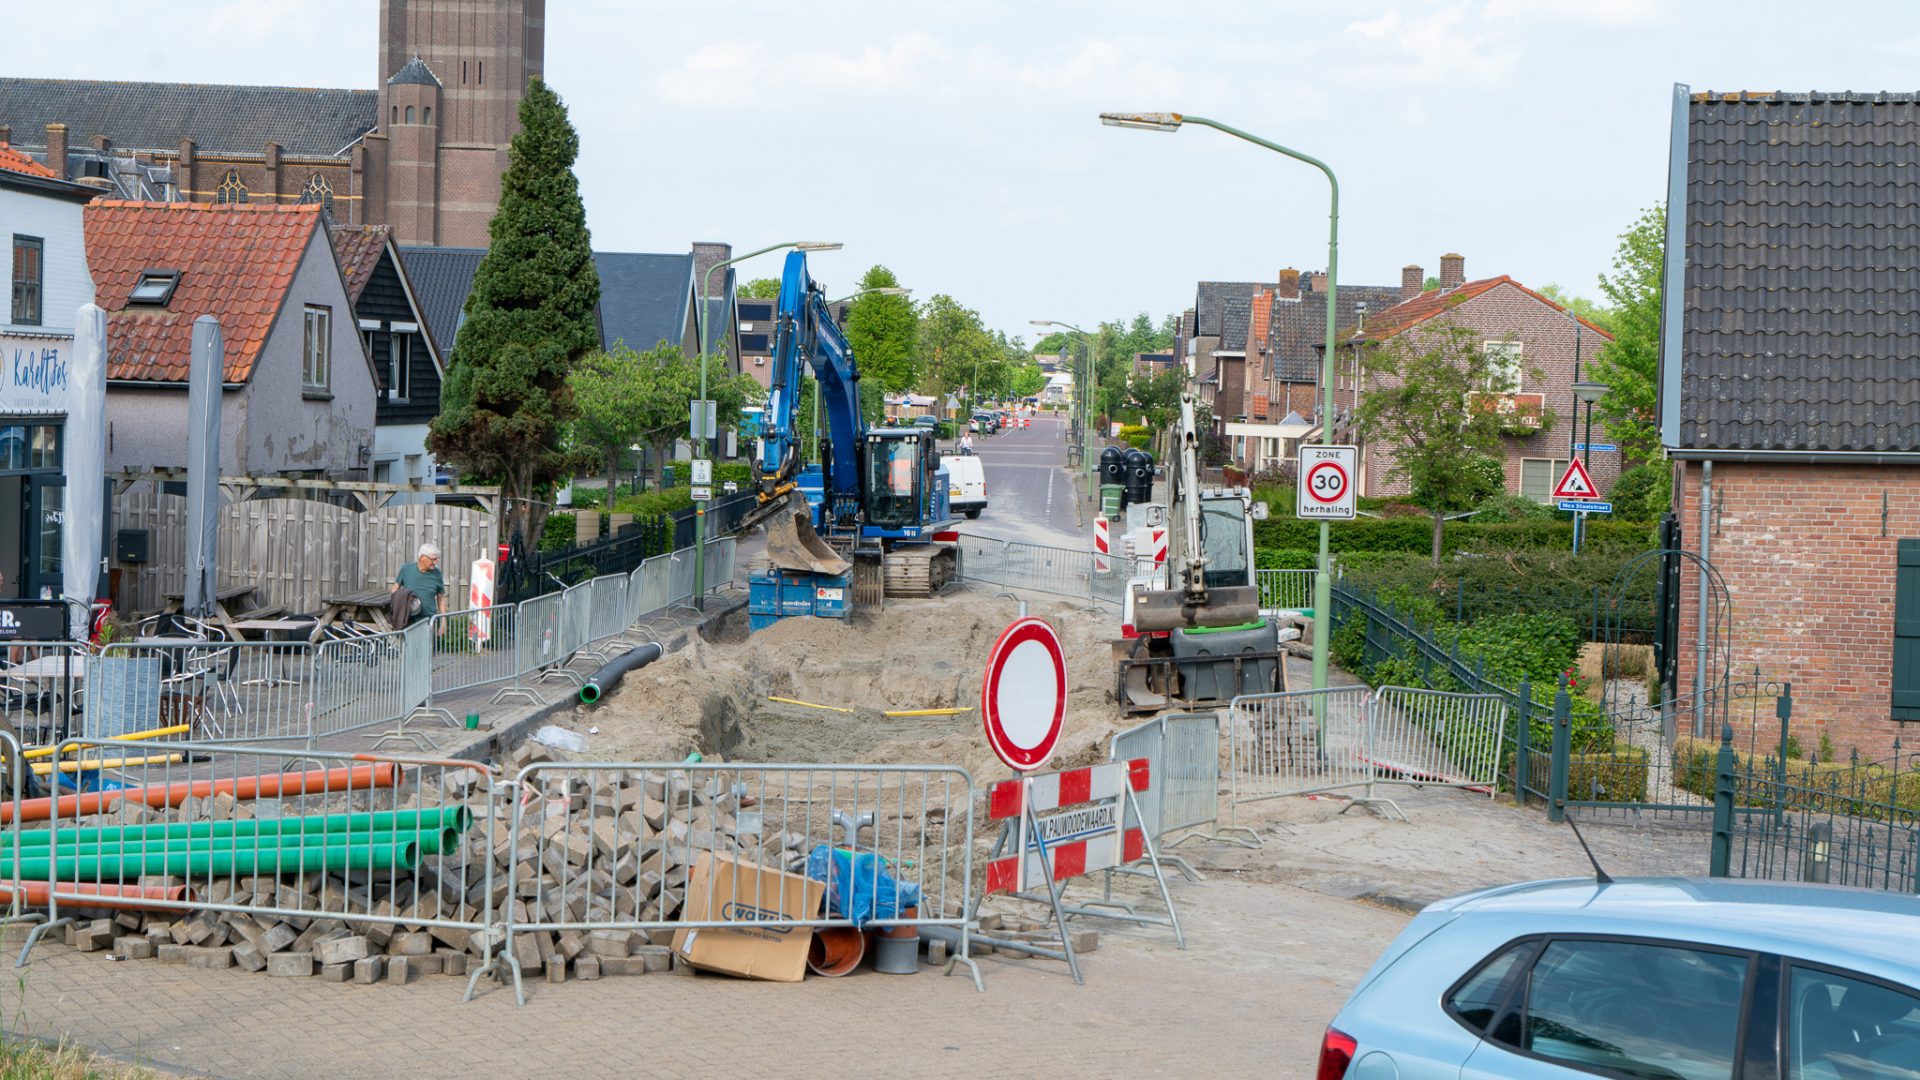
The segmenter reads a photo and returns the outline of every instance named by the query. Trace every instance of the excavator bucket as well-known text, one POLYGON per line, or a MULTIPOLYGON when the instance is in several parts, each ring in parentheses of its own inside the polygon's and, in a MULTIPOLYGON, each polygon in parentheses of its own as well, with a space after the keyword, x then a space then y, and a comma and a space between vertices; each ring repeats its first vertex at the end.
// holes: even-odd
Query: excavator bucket
POLYGON ((765 523, 766 555, 776 568, 834 576, 846 574, 853 565, 821 539, 811 524, 809 512, 802 501, 800 509, 775 513, 765 523))
POLYGON ((1135 593, 1133 615, 1135 628, 1149 632, 1177 629, 1234 627, 1253 622, 1259 618, 1258 590, 1251 586, 1216 586, 1208 590, 1206 605, 1190 604, 1181 590, 1143 590, 1135 593))

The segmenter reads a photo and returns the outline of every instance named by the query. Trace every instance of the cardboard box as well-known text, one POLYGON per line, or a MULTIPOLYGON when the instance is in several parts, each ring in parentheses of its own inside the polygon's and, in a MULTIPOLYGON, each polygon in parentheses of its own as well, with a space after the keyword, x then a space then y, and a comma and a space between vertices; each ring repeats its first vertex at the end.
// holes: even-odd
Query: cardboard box
POLYGON ((685 928, 674 931, 672 950, 697 968, 770 981, 797 982, 803 978, 813 930, 809 927, 754 926, 756 920, 819 918, 826 883, 709 852, 700 852, 689 877, 681 917, 683 921, 739 921, 740 929, 685 928))

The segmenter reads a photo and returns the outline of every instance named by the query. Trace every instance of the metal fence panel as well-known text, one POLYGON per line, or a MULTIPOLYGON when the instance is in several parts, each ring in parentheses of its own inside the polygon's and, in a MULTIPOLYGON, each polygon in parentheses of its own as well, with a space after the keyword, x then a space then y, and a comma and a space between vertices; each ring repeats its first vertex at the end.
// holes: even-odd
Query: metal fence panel
POLYGON ((518 624, 519 628, 516 668, 519 675, 530 674, 564 659, 564 620, 565 592, 547 594, 522 602, 519 606, 518 624))
POLYGON ((694 580, 694 563, 691 551, 684 550, 673 552, 668 561, 668 606, 682 603, 692 599, 694 580))
POLYGON ((373 724, 396 721, 407 715, 420 699, 408 700, 407 639, 401 632, 373 634, 347 634, 323 640, 312 650, 313 661, 308 679, 312 711, 308 736, 318 737, 359 729, 373 724))
POLYGON ((1315 570, 1300 570, 1261 569, 1256 572, 1260 611, 1310 609, 1313 605, 1313 582, 1315 570))
POLYGON ((83 721, 84 688, 89 658, 86 646, 73 642, 11 642, 0 647, 0 722, 28 745, 46 745, 67 734, 83 721))
POLYGON ((591 603, 587 584, 581 584, 563 591, 560 656, 567 660, 585 647, 591 639, 591 603))
POLYGON ((205 741, 263 741, 307 737, 306 709, 314 649, 308 642, 134 641, 107 645, 93 665, 99 677, 89 679, 88 710, 79 732, 83 736, 104 737, 184 723, 194 725, 190 738, 205 741))
POLYGON ((1163 763, 1153 775, 1163 790, 1159 799, 1160 835, 1217 822, 1220 788, 1220 715, 1214 712, 1164 715, 1163 763))
POLYGON ((1367 786, 1371 777, 1365 746, 1366 716, 1371 691, 1364 685, 1235 697, 1229 711, 1230 797, 1232 805, 1271 798, 1367 786))
POLYGON ((728 537, 709 542, 707 546, 708 559, 706 571, 706 586, 709 592, 715 592, 732 584, 734 578, 737 540, 728 537))
POLYGON ((589 613, 588 620, 588 640, 597 641, 618 635, 631 624, 627 616, 627 602, 626 593, 628 582, 626 574, 608 574, 591 579, 587 584, 589 613))
POLYGON ((432 692, 437 695, 512 679, 523 672, 519 633, 521 606, 500 604, 488 607, 436 614, 433 619, 432 692))
POLYGON ((119 786, 43 800, 18 800, 13 840, 25 854, 13 861, 26 878, 46 881, 50 920, 27 943, 78 912, 97 910, 102 893, 136 894, 146 910, 232 912, 274 921, 326 918, 354 925, 383 943, 397 926, 428 928, 488 959, 496 896, 491 842, 497 817, 495 774, 485 764, 363 753, 335 753, 196 743, 168 743, 134 761, 128 743, 73 738, 60 744, 49 765, 78 768, 118 759, 123 764, 103 770, 119 786))
MULTIPOLYGON (((1092 599, 1095 593, 1094 553, 1018 542, 1008 542, 1003 551, 1003 578, 1000 583, 1012 588, 1092 599)), ((1114 558, 1110 564, 1118 566, 1120 561, 1114 558)))
POLYGON ((785 927, 938 925, 959 929, 964 947, 975 854, 972 827, 976 789, 962 768, 868 765, 625 763, 536 763, 519 772, 510 842, 514 857, 504 894, 515 898, 505 911, 509 955, 540 955, 522 936, 564 931, 728 928, 751 924, 765 930, 785 927), (880 892, 882 872, 900 886, 897 909, 870 911, 862 921, 840 901, 852 884, 824 871, 836 850, 878 855, 855 864, 854 872, 874 875, 859 892, 880 892), (821 911, 782 912, 779 896, 765 894, 771 871, 829 881, 821 911), (699 909, 686 907, 689 877, 705 859, 733 859, 732 891, 713 891, 699 909))
POLYGON ((1377 691, 1369 720, 1368 755, 1378 783, 1436 784, 1465 787, 1493 794, 1497 787, 1508 723, 1507 701, 1498 695, 1453 693, 1406 687, 1384 687, 1377 691))
POLYGON ((1111 740, 1109 761, 1126 761, 1144 758, 1149 760, 1151 782, 1146 791, 1136 792, 1134 800, 1140 811, 1137 819, 1130 807, 1125 810, 1127 828, 1140 826, 1152 837, 1158 839, 1162 834, 1162 804, 1165 792, 1164 753, 1166 730, 1163 718, 1157 717, 1115 735, 1111 740))

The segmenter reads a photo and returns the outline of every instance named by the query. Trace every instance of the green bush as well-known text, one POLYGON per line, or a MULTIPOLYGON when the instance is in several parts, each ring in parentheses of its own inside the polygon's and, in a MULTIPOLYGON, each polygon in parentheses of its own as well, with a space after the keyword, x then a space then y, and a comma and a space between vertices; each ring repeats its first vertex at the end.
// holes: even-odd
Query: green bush
POLYGON ((1667 464, 1655 462, 1632 467, 1619 475, 1607 497, 1614 505, 1616 515, 1624 520, 1639 521, 1653 521, 1668 511, 1671 504, 1671 469, 1667 464))
MULTIPOLYGON (((1483 676, 1503 685, 1517 687, 1522 679, 1556 687, 1560 674, 1576 666, 1584 637, 1578 624, 1564 615, 1548 613, 1513 613, 1485 618, 1464 627, 1445 622, 1434 629, 1435 640, 1443 647, 1456 647, 1461 655, 1481 664, 1483 676)), ((1429 604, 1437 606, 1431 597, 1422 597, 1429 604)))
MULTIPOLYGON (((1447 523, 1443 537, 1443 554, 1464 551, 1491 552, 1551 550, 1571 550, 1572 522, 1555 520, 1527 520, 1481 524, 1466 520, 1447 523)), ((1331 549, 1344 563, 1350 553, 1392 551, 1415 553, 1431 552, 1432 519, 1422 516, 1359 519, 1331 524, 1331 549)), ((1255 544, 1265 548, 1318 548, 1318 522, 1286 516, 1275 516, 1255 524, 1255 544)), ((1629 549, 1642 552, 1652 546, 1651 530, 1645 523, 1590 520, 1583 550, 1629 549)))
POLYGON ((1137 425, 1122 425, 1119 434, 1119 438, 1133 447, 1139 449, 1147 449, 1152 442, 1153 434, 1151 430, 1143 426, 1137 425))
POLYGON ((538 549, 543 552, 550 552, 564 549, 575 544, 577 531, 576 514, 569 512, 554 512, 549 514, 544 523, 538 549))
POLYGON ((1482 524, 1522 521, 1550 521, 1559 519, 1560 513, 1551 506, 1523 496, 1502 493, 1486 499, 1476 506, 1472 522, 1482 524))
POLYGON ((1317 550, 1256 548, 1255 553, 1255 567, 1261 569, 1302 570, 1314 570, 1318 568, 1317 550))
POLYGON ((1567 796, 1568 800, 1589 800, 1609 802, 1645 802, 1648 794, 1648 753, 1644 748, 1618 742, 1613 747, 1569 755, 1567 796))

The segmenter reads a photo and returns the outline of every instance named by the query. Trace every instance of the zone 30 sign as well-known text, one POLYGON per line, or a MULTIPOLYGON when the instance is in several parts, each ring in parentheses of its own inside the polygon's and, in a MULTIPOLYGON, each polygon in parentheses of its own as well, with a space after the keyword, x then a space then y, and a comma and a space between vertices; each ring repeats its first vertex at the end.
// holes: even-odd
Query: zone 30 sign
POLYGON ((1338 520, 1351 519, 1356 516, 1355 481, 1357 462, 1357 447, 1348 445, 1315 445, 1300 447, 1296 516, 1303 519, 1338 520))

